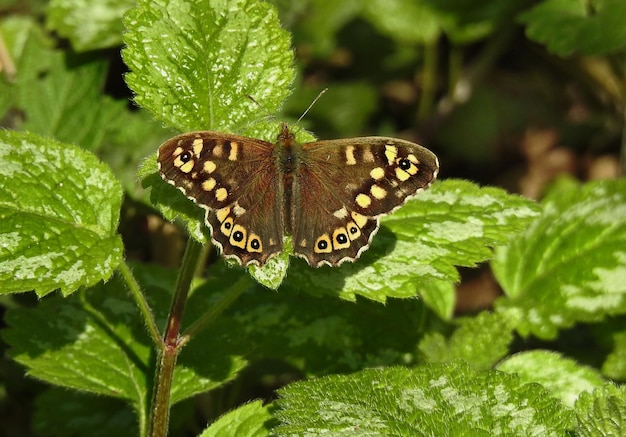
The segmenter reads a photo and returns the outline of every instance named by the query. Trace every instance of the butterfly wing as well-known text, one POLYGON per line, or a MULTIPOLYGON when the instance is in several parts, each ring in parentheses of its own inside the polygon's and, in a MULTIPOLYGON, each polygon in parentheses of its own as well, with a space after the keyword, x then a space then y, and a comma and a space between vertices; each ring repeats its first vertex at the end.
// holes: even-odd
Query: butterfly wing
POLYGON ((311 266, 318 267, 324 264, 338 265, 345 261, 353 261, 367 249, 379 226, 379 217, 393 211, 431 184, 436 177, 439 167, 437 157, 426 148, 408 141, 384 137, 365 137, 341 140, 323 141, 304 144, 301 165, 292 186, 294 202, 291 219, 295 254, 306 259, 311 266))
POLYGON ((206 211, 206 222, 212 231, 212 241, 223 253, 224 257, 235 259, 242 265, 254 264, 263 265, 268 259, 281 251, 283 243, 283 227, 282 201, 283 185, 275 167, 272 156, 273 145, 267 142, 240 136, 206 131, 200 131, 180 135, 169 140, 160 146, 158 154, 159 171, 163 179, 176 187, 206 211))

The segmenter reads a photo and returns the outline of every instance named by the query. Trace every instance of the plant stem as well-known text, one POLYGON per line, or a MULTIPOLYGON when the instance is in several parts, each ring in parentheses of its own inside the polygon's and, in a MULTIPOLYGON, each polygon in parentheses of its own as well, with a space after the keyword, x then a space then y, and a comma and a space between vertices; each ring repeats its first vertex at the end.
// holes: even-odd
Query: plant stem
POLYGON ((140 287, 130 268, 124 259, 118 268, 118 269, 125 281, 140 311, 148 330, 150 336, 155 344, 159 347, 161 343, 161 337, 152 313, 143 293, 142 292, 140 287))
POLYGON ((180 327, 185 306, 190 287, 202 249, 202 244, 191 238, 187 244, 170 309, 166 327, 163 337, 163 341, 159 343, 159 353, 154 384, 150 418, 150 426, 149 437, 166 437, 168 429, 170 408, 170 398, 173 375, 177 358, 182 346, 179 340, 180 327))

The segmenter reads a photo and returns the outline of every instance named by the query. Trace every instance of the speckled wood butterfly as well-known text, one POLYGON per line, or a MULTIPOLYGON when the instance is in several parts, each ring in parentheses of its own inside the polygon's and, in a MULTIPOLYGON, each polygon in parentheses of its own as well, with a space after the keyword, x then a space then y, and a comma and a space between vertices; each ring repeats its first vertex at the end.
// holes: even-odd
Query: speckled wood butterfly
POLYGON ((252 138, 208 131, 186 133, 170 139, 160 146, 158 153, 158 166, 162 178, 177 188, 206 211, 206 223, 212 231, 212 240, 226 258, 234 259, 243 265, 264 265, 269 259, 282 251, 284 234, 292 235, 294 253, 316 268, 324 264, 334 266, 357 259, 368 247, 379 226, 379 218, 393 211, 430 185, 436 177, 439 167, 437 157, 424 147, 408 141, 386 137, 369 137, 299 143, 284 122, 275 144, 252 138))

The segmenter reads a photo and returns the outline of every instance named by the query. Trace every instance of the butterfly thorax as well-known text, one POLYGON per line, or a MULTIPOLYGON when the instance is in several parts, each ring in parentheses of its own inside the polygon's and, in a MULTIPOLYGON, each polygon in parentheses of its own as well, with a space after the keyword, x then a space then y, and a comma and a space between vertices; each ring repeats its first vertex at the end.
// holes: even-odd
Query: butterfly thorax
POLYGON ((286 123, 282 123, 280 133, 277 138, 277 141, 274 147, 274 156, 277 167, 282 173, 284 175, 290 178, 289 176, 297 172, 301 162, 302 150, 302 145, 295 140, 295 136, 290 132, 286 123))

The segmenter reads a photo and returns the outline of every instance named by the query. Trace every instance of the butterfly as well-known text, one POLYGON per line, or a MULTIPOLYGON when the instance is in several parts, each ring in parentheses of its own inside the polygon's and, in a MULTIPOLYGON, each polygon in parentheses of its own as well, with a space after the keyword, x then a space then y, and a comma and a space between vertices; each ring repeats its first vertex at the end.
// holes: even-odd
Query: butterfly
POLYGON ((354 261, 368 248, 379 227, 379 219, 400 207, 409 199, 425 189, 435 180, 439 167, 437 156, 422 146, 405 140, 387 137, 367 137, 320 141, 299 144, 286 123, 282 122, 276 143, 236 135, 209 131, 200 131, 181 134, 164 142, 158 149, 158 166, 161 177, 182 192, 206 211, 205 222, 212 232, 212 240, 226 259, 233 259, 243 266, 264 264, 283 250, 284 235, 291 235, 295 255, 305 259, 311 267, 337 266, 347 261, 354 261))

